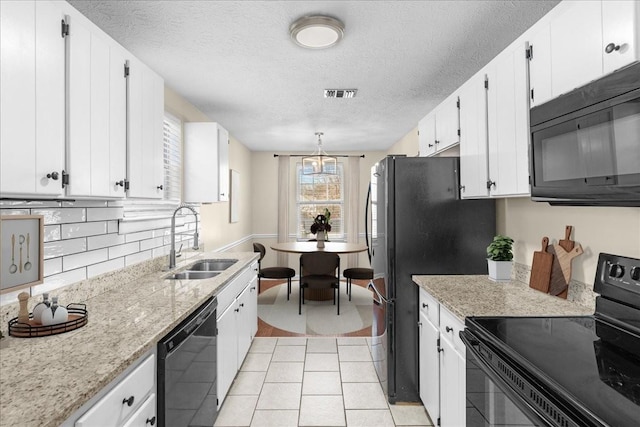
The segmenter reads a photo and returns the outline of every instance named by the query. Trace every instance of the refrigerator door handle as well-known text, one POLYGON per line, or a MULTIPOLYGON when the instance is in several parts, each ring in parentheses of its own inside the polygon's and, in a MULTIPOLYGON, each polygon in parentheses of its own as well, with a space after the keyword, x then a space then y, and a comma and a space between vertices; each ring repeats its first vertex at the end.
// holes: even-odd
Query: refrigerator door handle
POLYGON ((368 225, 368 214, 370 201, 371 191, 371 183, 369 183, 366 199, 365 208, 365 240, 367 247, 367 253, 369 261, 369 263, 371 263, 372 257, 372 250, 370 246, 369 238, 368 225))
POLYGON ((367 287, 373 291, 375 295, 373 300, 374 304, 379 305, 377 306, 384 304, 393 304, 392 300, 390 300, 384 297, 377 289, 373 283, 374 282, 369 282, 369 283, 367 287))

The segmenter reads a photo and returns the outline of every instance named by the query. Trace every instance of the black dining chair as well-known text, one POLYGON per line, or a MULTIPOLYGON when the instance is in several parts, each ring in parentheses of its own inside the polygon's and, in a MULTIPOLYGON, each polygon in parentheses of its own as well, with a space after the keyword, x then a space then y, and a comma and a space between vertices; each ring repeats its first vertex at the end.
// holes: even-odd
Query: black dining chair
POLYGON ((287 279, 287 300, 289 300, 289 296, 291 292, 291 287, 292 279, 296 273, 294 269, 287 267, 279 267, 281 266, 261 268, 261 262, 267 252, 265 246, 260 243, 253 243, 254 252, 260 253, 259 261, 258 284, 258 293, 260 293, 261 278, 272 279, 287 279))
POLYGON ((300 274, 299 311, 301 315, 301 306, 304 302, 304 289, 317 289, 328 288, 333 289, 333 301, 335 306, 337 300, 337 315, 340 315, 340 294, 339 289, 340 281, 339 277, 340 273, 340 258, 338 254, 329 252, 318 251, 301 254, 299 269, 300 274))
POLYGON ((352 281, 353 279, 360 280, 369 280, 373 279, 373 269, 369 268, 348 268, 343 271, 343 275, 346 279, 346 292, 349 297, 349 301, 351 301, 351 295, 352 281))

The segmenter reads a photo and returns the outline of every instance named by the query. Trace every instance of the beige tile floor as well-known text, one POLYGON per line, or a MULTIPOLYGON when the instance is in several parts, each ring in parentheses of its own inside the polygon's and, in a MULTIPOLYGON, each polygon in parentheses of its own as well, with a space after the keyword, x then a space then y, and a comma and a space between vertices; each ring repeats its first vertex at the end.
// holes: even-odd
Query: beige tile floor
POLYGON ((351 337, 345 338, 313 337, 257 338, 254 342, 220 410, 215 426, 220 427, 243 426, 360 426, 364 427, 391 426, 432 426, 422 405, 389 405, 376 375, 366 338, 351 337))

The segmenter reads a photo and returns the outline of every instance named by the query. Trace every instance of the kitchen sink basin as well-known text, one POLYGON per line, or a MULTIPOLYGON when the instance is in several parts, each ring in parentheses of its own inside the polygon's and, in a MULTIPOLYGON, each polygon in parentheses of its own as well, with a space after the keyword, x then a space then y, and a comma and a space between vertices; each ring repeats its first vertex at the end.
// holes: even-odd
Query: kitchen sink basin
POLYGON ((213 272, 214 271, 223 271, 225 270, 237 262, 237 260, 233 259, 210 259, 206 260, 199 261, 187 269, 190 271, 213 272))
POLYGON ((183 271, 172 275, 167 277, 167 279, 184 280, 205 279, 215 277, 221 273, 218 271, 194 271, 188 270, 190 271, 183 271))

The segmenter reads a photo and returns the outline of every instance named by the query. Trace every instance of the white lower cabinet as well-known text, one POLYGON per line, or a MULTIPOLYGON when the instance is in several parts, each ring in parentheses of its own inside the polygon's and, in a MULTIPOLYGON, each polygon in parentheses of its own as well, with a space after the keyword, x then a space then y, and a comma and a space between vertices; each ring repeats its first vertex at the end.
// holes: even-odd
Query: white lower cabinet
POLYGON ((421 288, 420 293, 419 321, 420 331, 419 339, 420 397, 434 425, 457 427, 464 426, 466 422, 466 354, 464 345, 459 337, 459 333, 465 326, 444 307, 440 306, 434 298, 421 288))
POLYGON ((231 385, 247 354, 257 331, 257 262, 255 262, 225 287, 218 296, 218 309, 217 326, 218 330, 217 343, 217 385, 218 407, 222 405, 231 385))
POLYGON ((155 395, 156 362, 155 353, 142 358, 141 362, 134 364, 134 368, 123 377, 115 381, 104 389, 105 394, 92 404, 75 422, 74 427, 81 427, 144 426, 147 419, 155 421, 156 414, 155 395))

